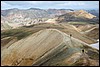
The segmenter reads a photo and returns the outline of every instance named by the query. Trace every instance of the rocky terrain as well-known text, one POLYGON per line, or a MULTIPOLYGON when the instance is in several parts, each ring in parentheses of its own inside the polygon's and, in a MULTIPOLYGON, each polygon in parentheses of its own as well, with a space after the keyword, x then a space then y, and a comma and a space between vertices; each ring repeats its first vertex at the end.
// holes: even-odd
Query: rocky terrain
POLYGON ((93 65, 98 66, 99 64, 98 60, 99 56, 99 51, 96 49, 89 46, 86 43, 79 40, 75 38, 71 37, 67 34, 55 29, 45 29, 47 30, 42 30, 36 33, 31 35, 24 39, 20 40, 19 41, 14 43, 6 49, 2 50, 1 59, 2 57, 1 62, 2 66, 29 66, 34 65, 43 66, 47 65, 45 66, 60 66, 58 65, 62 66, 64 65, 68 66, 73 65, 77 65, 75 66, 79 65, 83 66, 84 65, 89 66, 93 65), (87 51, 87 53, 85 53, 85 54, 80 51, 83 49, 87 51), (93 56, 90 54, 93 53, 93 56), (90 62, 94 62, 93 64, 90 62), (83 59, 82 57, 83 55, 83 59))

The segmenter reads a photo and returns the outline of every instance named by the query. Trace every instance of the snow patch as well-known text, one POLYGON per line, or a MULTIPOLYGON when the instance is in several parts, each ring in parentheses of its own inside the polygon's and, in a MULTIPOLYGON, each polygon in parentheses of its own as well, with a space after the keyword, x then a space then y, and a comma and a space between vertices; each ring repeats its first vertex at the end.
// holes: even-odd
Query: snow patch
POLYGON ((97 39, 98 43, 91 44, 90 46, 91 46, 99 50, 99 38, 98 41, 97 39))

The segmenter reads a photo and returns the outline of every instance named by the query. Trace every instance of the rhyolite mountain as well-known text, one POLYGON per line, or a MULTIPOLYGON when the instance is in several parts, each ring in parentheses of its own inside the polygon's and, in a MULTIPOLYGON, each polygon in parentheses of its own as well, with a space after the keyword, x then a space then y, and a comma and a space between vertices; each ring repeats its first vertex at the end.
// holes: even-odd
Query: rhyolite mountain
POLYGON ((99 9, 93 9, 89 10, 85 10, 88 12, 98 17, 99 17, 99 9))
POLYGON ((4 18, 2 17, 7 18, 3 21, 1 20, 2 24, 3 27, 2 26, 2 30, 5 30, 10 28, 8 26, 10 25, 13 29, 14 28, 22 26, 27 26, 28 24, 28 26, 33 24, 40 23, 44 23, 44 22, 49 20, 49 22, 51 21, 53 24, 55 20, 55 19, 53 18, 58 17, 57 22, 61 22, 74 21, 86 21, 86 22, 90 21, 96 23, 94 22, 100 23, 97 21, 99 21, 98 17, 87 12, 83 10, 80 10, 76 11, 78 10, 66 9, 42 9, 36 8, 24 9, 12 8, 14 9, 1 10, 1 17, 2 15, 1 19, 4 18), (6 26, 4 25, 5 23, 8 28, 4 28, 6 26), (4 21, 9 22, 7 23, 4 22, 4 21), (50 20, 51 19, 53 19, 53 21, 50 20))
MULTIPOLYGON (((13 27, 16 27, 26 25, 32 25, 32 24, 46 21, 46 20, 54 17, 60 15, 65 14, 65 13, 73 10, 67 10, 53 9, 46 9, 48 10, 44 9, 35 8, 25 9, 21 9, 15 8, 13 9, 1 10, 1 17, 2 15, 5 19, 6 17, 6 19, 9 25, 9 23, 12 23, 13 25, 17 25, 13 27)), ((5 22, 1 20, 4 24, 5 22)), ((5 28, 5 29, 9 29, 7 28, 5 28)), ((4 31, 4 27, 3 29, 4 31)), ((1 18, 2 20, 2 17, 1 18)))
POLYGON ((65 22, 81 22, 94 23, 99 23, 99 18, 98 17, 87 12, 83 10, 76 10, 78 11, 69 12, 65 14, 59 16, 55 18, 55 21, 60 23, 65 22))

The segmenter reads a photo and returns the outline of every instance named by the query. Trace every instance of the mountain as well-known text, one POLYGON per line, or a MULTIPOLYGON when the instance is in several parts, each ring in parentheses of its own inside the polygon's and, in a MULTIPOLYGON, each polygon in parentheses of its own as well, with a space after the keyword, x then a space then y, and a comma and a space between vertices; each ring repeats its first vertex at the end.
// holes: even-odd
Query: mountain
POLYGON ((73 11, 75 10, 69 9, 47 9, 46 11, 49 13, 51 17, 55 17, 61 15, 62 15, 69 12, 73 11))
POLYGON ((69 37, 71 36, 67 34, 60 31, 56 29, 43 29, 45 30, 40 30, 40 31, 29 36, 14 43, 6 49, 4 49, 1 53, 1 65, 4 66, 60 66, 58 65, 62 66, 66 65, 67 66, 72 66, 72 65, 76 66, 80 65, 81 66, 95 66, 93 65, 98 66, 99 64, 99 50, 96 49, 89 46, 85 43, 80 40, 77 39, 73 37, 69 37), (82 52, 83 49, 84 51, 85 49, 86 53, 82 52))
POLYGON ((17 27, 21 25, 22 26, 27 25, 31 25, 37 23, 45 22, 46 20, 54 17, 60 15, 67 13, 65 12, 73 11, 71 10, 57 9, 46 9, 48 10, 44 9, 35 8, 25 9, 21 9, 13 8, 15 9, 1 10, 1 15, 6 18, 8 22, 12 23, 14 26, 17 22, 17 27))
MULTIPOLYGON (((28 18, 26 17, 32 18, 36 18, 47 17, 47 15, 48 15, 46 11, 42 9, 33 8, 27 9, 19 9, 13 8, 15 9, 2 10, 1 13, 2 16, 7 16, 5 17, 14 16, 14 17, 19 16, 19 17, 22 16, 24 18, 28 18), (45 15, 44 16, 44 14, 45 14, 45 15)), ((17 19, 17 18, 16 17, 16 19, 17 19)))
MULTIPOLYGON (((22 26, 28 26, 39 23, 54 23, 58 22, 56 23, 63 22, 67 22, 71 21, 72 23, 72 21, 77 22, 82 22, 99 23, 99 18, 83 10, 80 10, 76 11, 78 10, 66 9, 41 9, 37 8, 23 9, 14 8, 14 9, 1 10, 1 17, 2 15, 1 19, 3 17, 7 19, 5 21, 9 22, 6 24, 6 26, 9 25, 13 28, 10 29, 16 28, 22 26)), ((4 28, 1 30, 5 30, 9 28, 5 28, 1 27, 4 28)), ((4 26, 4 23, 1 25, 4 26)), ((3 22, 2 19, 1 21, 3 22)))
POLYGON ((39 8, 30 8, 27 10, 42 10, 39 8))
MULTIPOLYGON (((1 11, 1 15, 7 19, 8 21, 9 22, 13 24, 14 26, 12 27, 16 27, 15 26, 16 23, 18 27, 19 26, 21 25, 21 26, 30 24, 31 22, 31 24, 36 23, 42 20, 41 18, 47 18, 49 17, 49 15, 46 11, 41 9, 42 10, 32 9, 27 10, 13 9, 9 9, 7 10, 3 10, 1 11)), ((46 19, 42 19, 44 20, 46 19)))
POLYGON ((94 9, 90 10, 85 10, 88 12, 98 17, 99 17, 99 9, 94 9))
POLYGON ((77 11, 69 12, 65 14, 58 16, 56 19, 57 22, 73 22, 71 21, 76 22, 85 22, 98 23, 99 22, 98 19, 100 19, 95 16, 83 10, 79 10, 77 11))
POLYGON ((71 10, 69 10, 55 9, 46 9, 48 10, 36 8, 25 9, 21 9, 13 8, 15 9, 1 10, 1 15, 7 18, 15 20, 13 19, 16 18, 14 19, 22 18, 26 19, 27 18, 33 19, 42 18, 50 18, 51 13, 53 15, 54 13, 54 16, 51 17, 54 17, 56 15, 61 15, 69 11, 71 10), (19 16, 19 17, 18 18, 18 16, 19 16))

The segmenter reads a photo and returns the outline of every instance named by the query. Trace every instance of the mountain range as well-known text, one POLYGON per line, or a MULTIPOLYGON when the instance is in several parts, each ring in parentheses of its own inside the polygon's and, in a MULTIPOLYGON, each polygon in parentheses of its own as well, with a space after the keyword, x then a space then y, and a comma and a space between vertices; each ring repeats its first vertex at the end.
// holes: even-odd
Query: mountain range
POLYGON ((59 20, 60 16, 61 18, 65 17, 66 20, 62 20, 65 22, 68 21, 74 21, 78 20, 79 22, 79 20, 86 21, 91 21, 95 22, 95 20, 98 24, 98 16, 94 16, 97 15, 98 11, 93 10, 89 10, 90 13, 87 12, 83 10, 78 10, 78 11, 70 9, 43 9, 35 8, 25 9, 21 9, 13 8, 15 9, 1 10, 1 20, 2 18, 1 23, 2 21, 1 26, 1 30, 9 29, 10 26, 12 28, 14 28, 26 25, 31 25, 36 23, 40 23, 50 20, 48 19, 53 19, 58 17, 59 22, 63 22, 62 21, 60 18, 59 20), (92 13, 96 15, 89 14, 92 13), (8 28, 5 28, 5 27, 9 27, 8 28), (85 17, 86 19, 83 18, 85 17), (5 21, 4 19, 5 17, 5 21), (92 21, 91 19, 92 17, 92 21))

